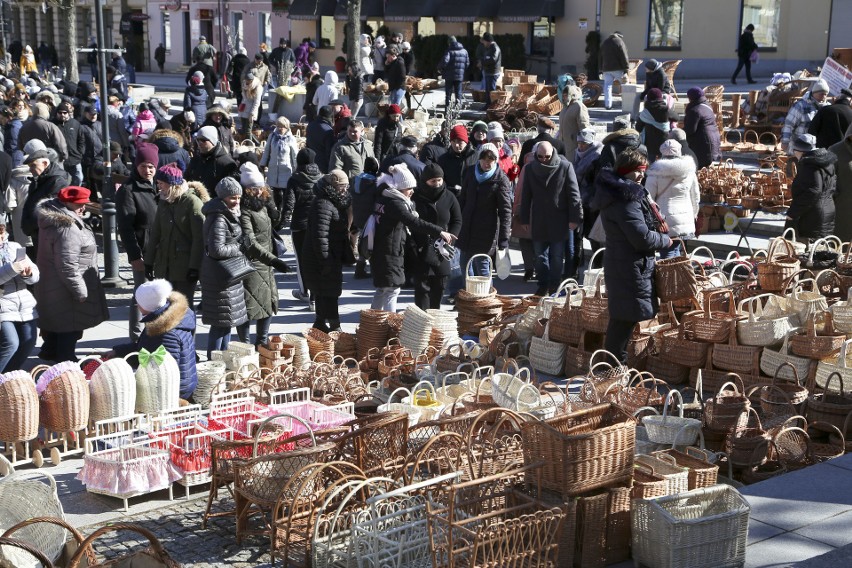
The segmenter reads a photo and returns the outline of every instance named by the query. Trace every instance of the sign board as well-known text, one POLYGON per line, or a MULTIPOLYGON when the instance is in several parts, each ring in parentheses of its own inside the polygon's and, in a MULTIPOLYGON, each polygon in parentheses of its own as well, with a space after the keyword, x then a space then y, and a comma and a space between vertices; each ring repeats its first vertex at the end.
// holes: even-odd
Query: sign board
POLYGON ((837 96, 840 94, 840 90, 852 86, 852 71, 831 58, 829 56, 825 61, 820 74, 820 78, 824 79, 829 85, 831 96, 837 96))
POLYGON ((584 18, 580 18, 578 24, 579 29, 582 30, 586 30, 588 27, 588 19, 584 18))
POLYGON ((196 19, 191 19, 190 25, 191 29, 190 37, 197 39, 201 35, 200 30, 200 21, 196 19))

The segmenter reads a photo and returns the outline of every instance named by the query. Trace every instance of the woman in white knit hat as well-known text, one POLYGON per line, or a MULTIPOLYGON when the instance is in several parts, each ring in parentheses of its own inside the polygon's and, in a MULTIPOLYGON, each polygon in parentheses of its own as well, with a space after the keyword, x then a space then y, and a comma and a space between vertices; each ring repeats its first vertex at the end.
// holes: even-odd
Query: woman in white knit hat
POLYGON ((381 175, 377 180, 378 188, 381 192, 375 206, 376 225, 371 260, 373 280, 376 289, 371 308, 395 312, 400 289, 405 280, 404 266, 405 244, 407 237, 412 233, 427 235, 427 242, 442 237, 447 243, 452 243, 456 237, 434 224, 420 219, 411 198, 417 183, 416 179, 406 165, 400 164, 389 167, 389 173, 381 175))

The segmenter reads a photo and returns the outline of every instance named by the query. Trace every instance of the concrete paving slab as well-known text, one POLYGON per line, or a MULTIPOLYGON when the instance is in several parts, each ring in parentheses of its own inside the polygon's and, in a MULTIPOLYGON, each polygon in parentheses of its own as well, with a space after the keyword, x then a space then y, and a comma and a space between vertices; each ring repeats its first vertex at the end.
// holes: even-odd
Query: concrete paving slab
POLYGON ((784 533, 748 547, 746 557, 745 568, 784 568, 793 566, 797 562, 835 550, 830 546, 793 533, 784 533))
POLYGON ((852 545, 848 545, 831 551, 819 556, 804 560, 795 564, 795 568, 815 568, 838 567, 845 567, 852 566, 852 545))
POLYGON ((846 546, 852 544, 852 515, 852 511, 848 511, 835 516, 809 525, 796 530, 795 533, 820 542, 836 547, 846 546))
POLYGON ((750 518, 749 523, 747 546, 750 546, 759 542, 786 532, 784 529, 750 518))

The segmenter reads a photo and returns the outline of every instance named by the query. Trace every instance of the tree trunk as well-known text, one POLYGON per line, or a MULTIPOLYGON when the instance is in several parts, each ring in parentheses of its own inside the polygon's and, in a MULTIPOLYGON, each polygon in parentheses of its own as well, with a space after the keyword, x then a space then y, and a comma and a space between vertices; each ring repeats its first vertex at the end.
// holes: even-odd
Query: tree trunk
POLYGON ((77 83, 79 79, 78 64, 77 41, 76 0, 64 0, 61 5, 61 12, 65 21, 64 29, 67 30, 67 35, 66 66, 66 80, 72 83, 77 83))
POLYGON ((360 44, 361 0, 348 0, 347 9, 348 20, 346 24, 348 44, 346 45, 347 63, 359 63, 360 44))

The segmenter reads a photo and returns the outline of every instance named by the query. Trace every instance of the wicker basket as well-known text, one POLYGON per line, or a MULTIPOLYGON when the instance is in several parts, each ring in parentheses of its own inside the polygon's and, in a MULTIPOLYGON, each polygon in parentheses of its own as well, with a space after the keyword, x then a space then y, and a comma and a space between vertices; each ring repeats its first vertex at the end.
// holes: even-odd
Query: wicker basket
POLYGON ((688 469, 688 489, 691 490, 704 488, 713 486, 717 484, 719 466, 707 460, 711 459, 715 459, 715 454, 709 451, 691 446, 688 446, 684 452, 674 449, 662 450, 651 455, 663 455, 670 456, 678 466, 683 467, 688 469))
POLYGON ((652 467, 655 473, 665 479, 667 484, 666 489, 666 495, 676 494, 684 492, 688 490, 688 480, 689 474, 688 469, 677 465, 673 458, 668 456, 646 455, 636 455, 635 460, 636 464, 652 467))
POLYGON ((766 259, 757 264, 757 275, 760 288, 765 291, 774 292, 783 291, 786 281, 800 269, 800 263, 795 248, 789 241, 779 237, 772 240, 769 247, 766 259))
POLYGON ((701 291, 698 278, 705 278, 703 267, 687 255, 685 243, 680 239, 674 239, 682 245, 683 255, 676 257, 657 261, 654 273, 656 292, 662 302, 667 302, 698 298, 701 291), (696 274, 693 268, 693 263, 700 267, 700 276, 696 274))
POLYGON ((193 394, 193 399, 196 404, 200 404, 205 409, 209 407, 214 390, 225 375, 227 371, 225 361, 207 361, 196 364, 198 380, 196 388, 193 394))
POLYGON ((852 367, 849 366, 849 359, 852 355, 852 351, 849 350, 849 346, 852 340, 846 340, 843 344, 837 357, 830 357, 822 360, 817 364, 814 379, 815 388, 828 389, 829 378, 835 375, 839 377, 840 387, 840 392, 852 392, 852 367))
POLYGON ((4 415, 0 423, 0 442, 25 442, 33 439, 38 435, 39 417, 39 400, 35 385, 29 373, 22 371, 13 371, 0 376, 0 406, 4 415))
POLYGON ((730 339, 727 344, 720 344, 714 345, 711 354, 712 365, 717 368, 724 370, 747 374, 759 374, 760 358, 762 348, 758 346, 742 346, 738 344, 734 324, 730 322, 731 328, 730 339))
MULTIPOLYGON (((94 372, 89 383, 91 399, 90 416, 90 421, 94 422, 133 414, 135 409, 136 395, 136 381, 133 369, 125 359, 116 358, 102 362, 94 372)), ((81 368, 86 359, 80 362, 81 368)))
POLYGON ((740 319, 737 323, 737 335, 740 345, 768 346, 775 345, 784 339, 789 332, 796 326, 795 314, 786 310, 782 304, 784 300, 773 294, 762 294, 754 297, 744 299, 740 302, 739 311, 748 315, 746 319, 740 319))
POLYGON ((86 427, 89 421, 90 398, 88 385, 83 373, 75 363, 63 362, 48 368, 42 366, 34 368, 32 372, 34 377, 43 370, 36 387, 38 391, 41 384, 48 383, 40 395, 40 423, 48 430, 56 433, 78 431, 86 427))
POLYGON ((739 566, 744 566, 750 507, 738 491, 727 485, 716 486, 651 500, 639 500, 634 502, 632 513, 632 554, 635 563, 658 568, 681 568, 739 566))
POLYGON ((704 310, 688 312, 682 318, 683 323, 689 322, 694 338, 700 341, 712 343, 724 343, 728 341, 733 325, 740 317, 735 310, 734 293, 730 290, 719 290, 703 294, 704 310), (712 300, 727 297, 728 311, 724 312, 711 310, 712 300))
POLYGON ((825 392, 812 394, 808 400, 805 415, 809 423, 816 422, 823 422, 835 426, 843 431, 847 415, 852 411, 852 396, 844 390, 843 380, 840 374, 835 372, 826 379, 825 392), (836 384, 840 391, 831 391, 831 387, 836 384))
POLYGON ((650 499, 664 496, 669 494, 667 490, 668 484, 667 480, 662 476, 657 474, 653 467, 647 464, 641 464, 637 462, 634 466, 633 487, 631 495, 633 499, 650 499))
POLYGON ((649 440, 654 443, 669 445, 691 445, 696 442, 701 426, 701 421, 696 419, 683 417, 683 399, 679 391, 672 389, 668 394, 664 403, 662 415, 652 415, 644 417, 642 421, 647 430, 649 440), (668 413, 675 396, 679 399, 678 416, 670 416, 668 413))
POLYGON ((660 359, 669 363, 681 364, 688 361, 692 367, 704 367, 707 363, 710 344, 694 340, 690 322, 678 323, 671 304, 668 304, 670 324, 670 329, 658 331, 654 342, 654 346, 660 359))
POLYGON ((563 305, 554 305, 551 309, 549 324, 550 326, 550 336, 552 340, 571 345, 576 345, 580 342, 580 337, 583 327, 582 311, 580 307, 585 296, 583 289, 575 289, 570 292, 563 305), (579 305, 572 301, 572 297, 576 292, 580 297, 579 305))
POLYGON ((319 353, 326 352, 333 357, 334 353, 335 345, 334 339, 326 333, 318 329, 311 327, 303 332, 308 344, 310 360, 314 361, 319 353))
POLYGON ((730 431, 734 429, 743 412, 750 406, 750 401, 734 382, 726 382, 720 388, 714 397, 705 401, 704 422, 707 427, 719 431, 730 431))
POLYGON ((136 411, 141 413, 156 414, 163 410, 173 410, 179 406, 180 372, 177 362, 172 355, 166 352, 160 364, 152 356, 147 365, 140 365, 136 372, 136 411))
POLYGON ((522 436, 524 444, 524 459, 527 464, 533 464, 545 460, 541 473, 542 487, 559 493, 565 497, 578 495, 595 489, 627 483, 632 479, 635 444, 635 425, 629 414, 612 404, 602 404, 541 422, 528 422, 522 425, 522 436))
POLYGON ((598 278, 595 284, 595 292, 593 296, 588 296, 584 297, 581 305, 582 324, 584 330, 602 334, 606 333, 609 322, 609 318, 608 299, 602 294, 601 289, 603 278, 598 278))
MULTIPOLYGON (((19 523, 35 517, 53 517, 64 518, 63 508, 59 498, 55 479, 47 473, 30 471, 14 473, 0 481, 0 535, 19 523)), ((55 561, 60 555, 65 545, 67 533, 64 528, 53 524, 40 523, 16 531, 15 538, 29 544, 42 552, 50 559, 55 561)), ((30 554, 0 546, 0 566, 27 567, 35 566, 30 554)))
POLYGON ((491 273, 493 268, 490 256, 485 254, 478 254, 472 256, 467 262, 465 276, 465 288, 468 293, 474 296, 483 297, 490 296, 492 287, 492 277, 491 273), (473 260, 481 257, 487 259, 488 269, 488 276, 471 276, 470 273, 473 260))
POLYGON ((805 332, 792 335, 790 342, 790 348, 793 354, 811 359, 820 360, 836 355, 842 347, 846 337, 843 333, 834 330, 831 312, 822 312, 823 328, 820 333, 817 329, 816 320, 821 316, 812 313, 805 325, 805 332))
POLYGON ((759 448, 769 449, 766 443, 771 437, 764 429, 759 416, 754 408, 749 405, 744 412, 744 416, 739 419, 737 427, 727 438, 726 442, 729 462, 735 467, 744 468, 750 467, 756 463, 762 463, 767 458, 766 453, 759 454, 759 448))
POLYGON ((790 335, 788 334, 784 339, 780 349, 776 351, 772 347, 768 346, 764 347, 760 359, 760 367, 762 372, 766 375, 773 376, 778 372, 780 378, 787 380, 794 380, 794 376, 788 368, 781 368, 785 363, 789 363, 796 371, 799 377, 809 377, 811 366, 816 364, 816 362, 806 357, 800 357, 792 354, 789 347, 790 335))
POLYGON ((534 369, 536 370, 551 375, 557 376, 562 374, 564 368, 566 345, 549 339, 549 322, 545 329, 543 337, 533 337, 530 344, 529 357, 534 369))

